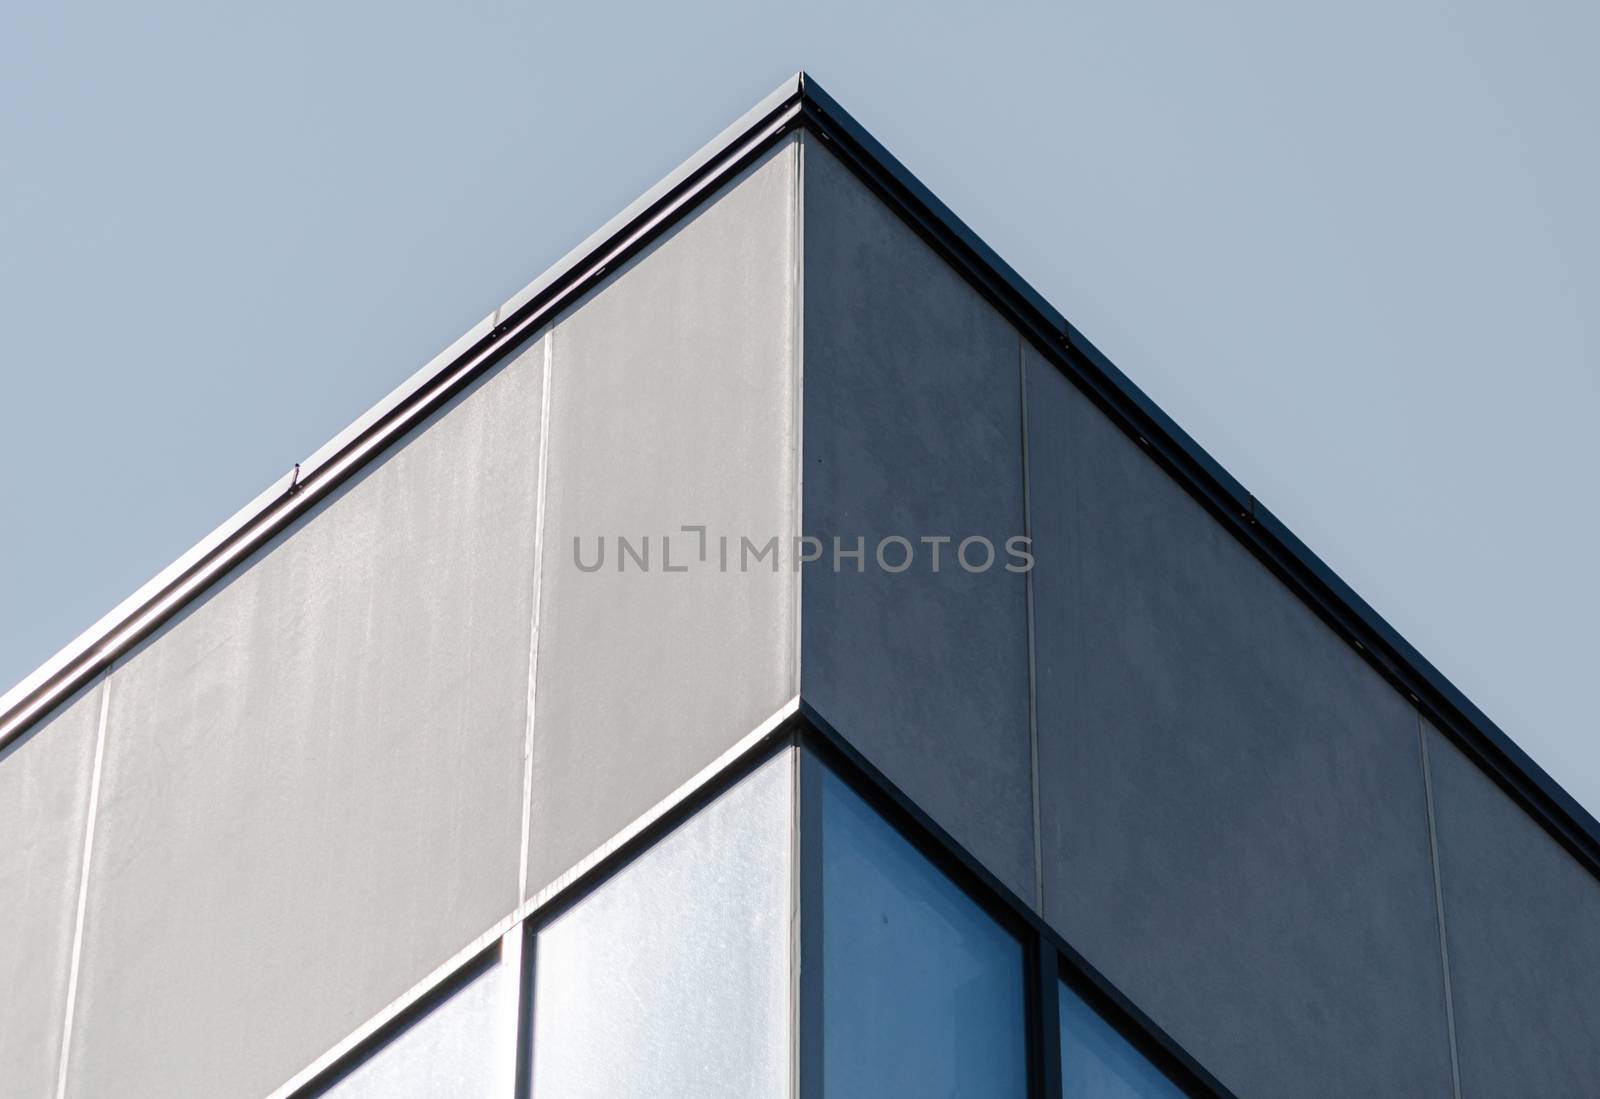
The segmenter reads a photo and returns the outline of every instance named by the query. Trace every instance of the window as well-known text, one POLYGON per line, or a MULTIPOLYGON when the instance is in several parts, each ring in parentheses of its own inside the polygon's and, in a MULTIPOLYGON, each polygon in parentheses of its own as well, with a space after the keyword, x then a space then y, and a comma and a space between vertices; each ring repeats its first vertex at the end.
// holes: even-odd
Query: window
POLYGON ((811 751, 789 744, 758 764, 599 882, 532 918, 530 936, 504 939, 517 954, 528 943, 526 967, 487 951, 409 1011, 410 1024, 352 1057, 340 1076, 310 1086, 339 1099, 512 1096, 521 1068, 533 1099, 790 1099, 795 1053, 808 1095, 837 1099, 913 1096, 934 1099, 1029 1099, 1031 1083, 1053 1090, 1059 1036, 1060 1091, 1043 1099, 1182 1099, 1186 1095, 1110 1021, 1053 968, 1062 960, 1048 933, 958 873, 946 874, 933 841, 914 842, 811 751))
POLYGON ((1059 1004, 1063 1090, 1063 1099, 1184 1099, 1185 1093, 1170 1081, 1082 998, 1062 981, 1059 986, 1059 1004))
POLYGON ((794 752, 786 749, 704 808, 536 933, 533 961, 532 1034, 533 1099, 680 1099, 684 1096, 759 1099, 788 1095, 790 1070, 791 846, 794 752))
POLYGON ((444 1095, 470 1099, 500 1099, 511 1094, 515 1075, 519 976, 514 967, 496 960, 454 989, 386 1044, 348 1070, 319 1093, 332 1099, 429 1099, 444 1095))
POLYGON ((883 1096, 995 1099, 1027 1096, 1024 954, 1022 944, 829 770, 817 765, 821 786, 823 1093, 827 1099, 878 1099, 883 1096))

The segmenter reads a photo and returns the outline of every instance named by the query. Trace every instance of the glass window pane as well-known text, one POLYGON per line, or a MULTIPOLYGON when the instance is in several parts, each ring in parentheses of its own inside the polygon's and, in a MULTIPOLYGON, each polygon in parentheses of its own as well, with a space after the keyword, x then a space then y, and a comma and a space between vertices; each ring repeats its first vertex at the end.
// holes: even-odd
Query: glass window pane
POLYGON ((1063 1089, 1064 1099, 1184 1099, 1185 1093, 1172 1083, 1091 1007, 1063 982, 1059 988, 1063 1089))
POLYGON ((322 1094, 337 1099, 430 1099, 445 1095, 472 1099, 500 1099, 511 1094, 515 1073, 518 1000, 518 976, 513 967, 495 962, 333 1084, 322 1094))
POLYGON ((822 789, 823 1080, 826 1099, 879 1099, 883 1096, 1001 1099, 1026 1096, 1026 1040, 1023 949, 1021 944, 831 772, 820 767, 822 789))
POLYGON ((534 953, 532 1069, 534 1099, 680 1099, 685 1096, 763 1099, 788 1095, 790 1034, 790 886, 793 753, 787 749, 684 823, 538 933, 534 953))

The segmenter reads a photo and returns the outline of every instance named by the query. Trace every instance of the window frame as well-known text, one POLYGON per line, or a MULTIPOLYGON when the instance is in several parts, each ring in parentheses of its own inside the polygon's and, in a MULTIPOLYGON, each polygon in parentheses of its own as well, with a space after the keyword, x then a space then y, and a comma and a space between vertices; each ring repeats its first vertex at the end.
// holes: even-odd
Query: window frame
MULTIPOLYGON (((803 699, 796 699, 781 720, 768 721, 765 733, 743 740, 741 749, 704 772, 700 781, 667 799, 649 820, 587 862, 548 896, 527 900, 508 925, 520 938, 520 958, 506 958, 519 969, 515 1099, 530 1099, 532 1083, 531 1017, 536 935, 682 823, 782 751, 797 750, 791 868, 798 925, 792 938, 790 1057, 792 1099, 822 1099, 821 996, 817 967, 803 962, 821 953, 821 768, 826 768, 984 911, 1018 939, 1023 948, 1028 1093, 1031 1099, 1076 1099, 1062 1094, 1058 982, 1064 982, 1144 1057, 1193 1099, 1235 1099, 1234 1095, 855 748, 803 699)), ((292 1099, 310 1099, 321 1094, 502 957, 503 936, 477 950, 428 988, 411 992, 415 999, 288 1095, 292 1099)))
MULTIPOLYGON (((1058 982, 1066 981, 1102 1018, 1183 1092, 1195 1099, 1236 1099, 1230 1091, 1142 1011, 856 749, 816 711, 801 700, 801 873, 820 874, 820 849, 816 826, 805 828, 806 815, 820 812, 816 781, 805 781, 807 759, 813 757, 836 775, 976 903, 1018 937, 1024 948, 1029 1093, 1035 1099, 1076 1099, 1062 1093, 1058 982)), ((802 1051, 797 1099, 825 1099, 821 1091, 820 1039, 808 1043, 804 1033, 820 1030, 821 989, 802 990, 801 1003, 813 1013, 798 1016, 802 1045, 816 1047, 802 1051)), ((801 889, 801 951, 821 949, 807 934, 806 926, 819 927, 820 889, 801 889)))
POLYGON ((320 1071, 292 1093, 295 1099, 313 1099, 327 1094, 359 1068, 388 1048, 395 1041, 477 979, 505 961, 515 965, 516 959, 505 957, 503 938, 496 940, 481 950, 360 1041, 343 1056, 320 1071))
POLYGON ((919 822, 898 808, 910 802, 897 795, 886 802, 884 788, 814 736, 801 738, 799 778, 800 902, 800 1000, 806 1012, 796 1018, 803 1048, 796 1099, 824 1099, 824 967, 820 963, 824 951, 823 822, 822 787, 829 777, 857 797, 882 824, 928 861, 930 867, 1017 943, 1020 967, 1026 1092, 1029 1099, 1055 1099, 1060 1089, 1051 1090, 1042 1070, 1036 971, 1040 954, 1037 938, 1015 908, 985 890, 983 879, 972 872, 977 864, 951 858, 932 837, 921 832, 919 822), (812 957, 820 964, 805 964, 812 957))

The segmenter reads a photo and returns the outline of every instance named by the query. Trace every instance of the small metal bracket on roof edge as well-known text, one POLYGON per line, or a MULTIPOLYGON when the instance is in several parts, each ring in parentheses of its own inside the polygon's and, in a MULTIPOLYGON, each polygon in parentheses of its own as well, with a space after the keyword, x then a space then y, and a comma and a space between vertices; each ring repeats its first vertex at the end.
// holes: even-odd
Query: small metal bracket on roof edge
POLYGON ((301 464, 297 461, 294 465, 291 476, 291 482, 286 491, 286 495, 292 496, 298 492, 300 488, 300 478, 301 464))

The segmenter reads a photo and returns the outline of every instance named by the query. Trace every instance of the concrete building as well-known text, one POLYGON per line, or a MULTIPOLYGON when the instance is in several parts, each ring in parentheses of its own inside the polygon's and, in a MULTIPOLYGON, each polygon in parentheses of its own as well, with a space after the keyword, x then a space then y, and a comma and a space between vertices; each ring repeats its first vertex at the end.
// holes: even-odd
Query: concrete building
POLYGON ((797 76, 0 701, 0 1095, 8 1097, 510 1096, 1034 1096, 1593 1096, 1600 1088, 1600 827, 827 96, 797 76))

